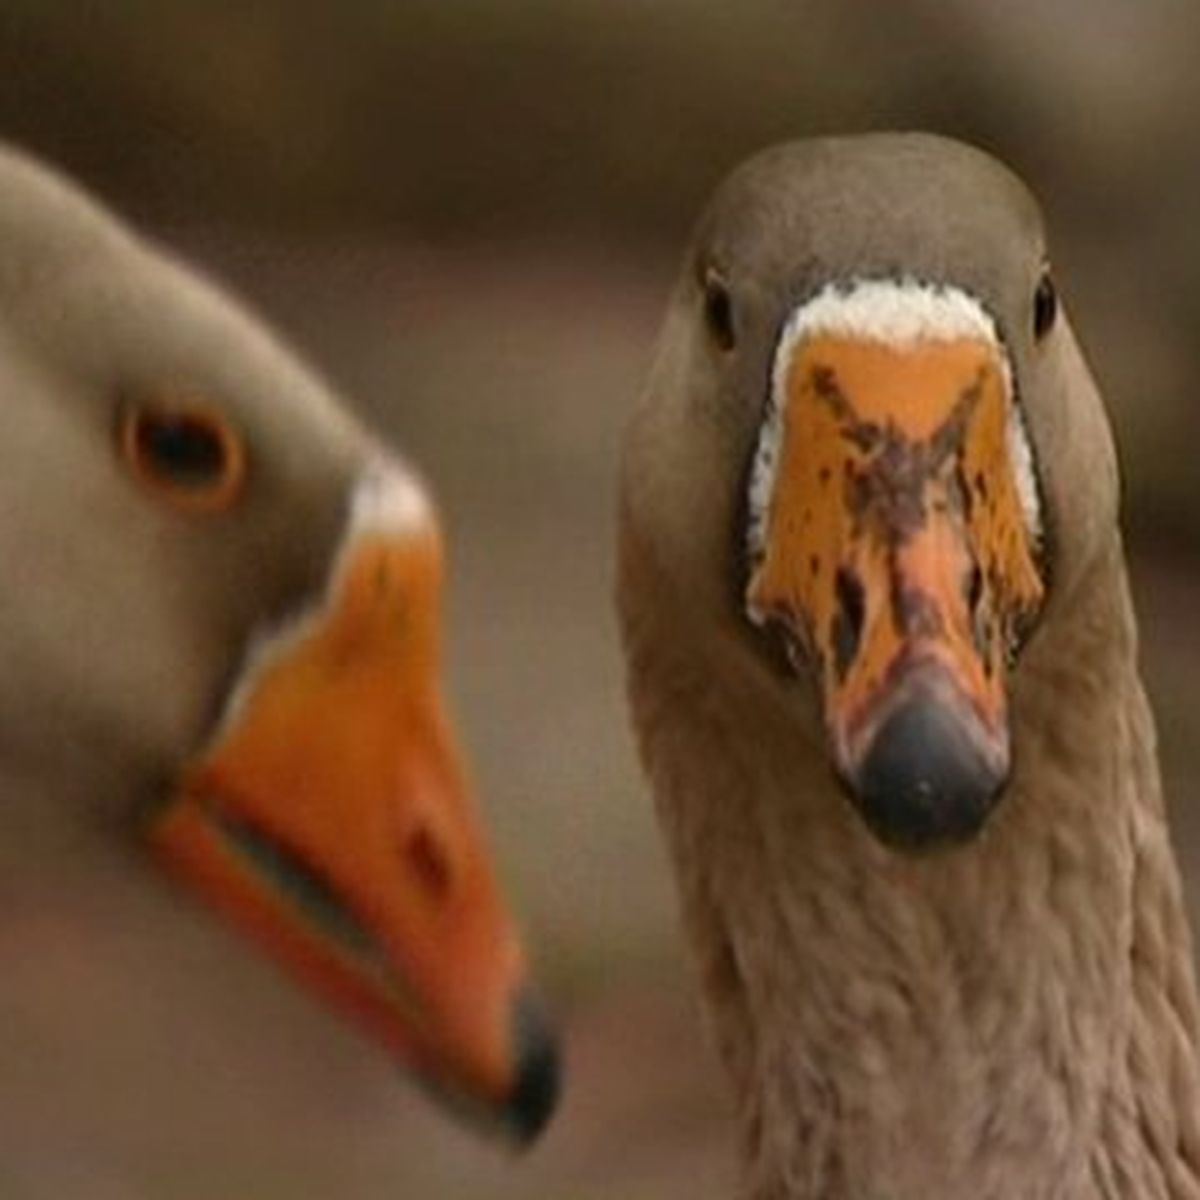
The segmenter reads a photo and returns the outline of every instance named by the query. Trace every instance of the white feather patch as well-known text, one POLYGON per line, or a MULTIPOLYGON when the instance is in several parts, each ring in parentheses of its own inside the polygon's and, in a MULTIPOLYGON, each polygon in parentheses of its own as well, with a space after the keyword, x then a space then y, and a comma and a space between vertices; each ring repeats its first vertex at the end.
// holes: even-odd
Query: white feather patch
POLYGON ((370 531, 401 534, 428 528, 433 518, 432 506, 424 490, 412 475, 399 466, 380 460, 367 467, 357 481, 351 497, 349 529, 345 540, 352 540, 355 531, 370 531))
POLYGON ((994 321, 977 301, 962 290, 947 286, 939 287, 912 280, 866 279, 845 287, 830 284, 795 310, 788 322, 780 346, 813 334, 849 336, 902 348, 921 341, 946 341, 964 338, 976 338, 994 343, 998 342, 994 321))
MULTIPOLYGON (((994 348, 1001 368, 1008 409, 1008 442, 1018 495, 1027 529, 1036 543, 1042 535, 1041 510, 1033 453, 1021 411, 1013 394, 1010 362, 993 319, 976 299, 954 286, 936 286, 914 280, 867 279, 849 285, 829 284, 790 315, 780 335, 772 366, 771 388, 754 456, 748 491, 747 546, 753 563, 762 559, 769 536, 769 516, 784 435, 788 371, 797 345, 810 336, 841 336, 877 342, 900 349, 922 342, 954 341, 963 338, 979 339, 994 348)), ((749 615, 758 624, 766 617, 751 604, 749 615)))

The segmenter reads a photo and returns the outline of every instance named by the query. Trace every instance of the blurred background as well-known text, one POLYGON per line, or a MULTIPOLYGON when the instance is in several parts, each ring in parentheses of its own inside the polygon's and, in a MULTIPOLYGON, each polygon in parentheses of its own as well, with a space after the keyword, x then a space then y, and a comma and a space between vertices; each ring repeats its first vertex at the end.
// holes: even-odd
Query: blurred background
POLYGON ((681 244, 708 191, 739 158, 773 140, 809 133, 920 126, 973 139, 1009 160, 1032 184, 1046 207, 1060 282, 1118 424, 1126 476, 1126 515, 1171 798, 1193 897, 1200 892, 1200 558, 1200 104, 1200 7, 1177 0, 1024 0, 988 5, 972 0, 742 0, 738 5, 694 0, 346 0, 341 3, 7 0, 0 15, 0 133, 65 166, 126 214, 249 298, 368 416, 391 435, 433 480, 452 536, 451 631, 454 690, 497 854, 567 1036, 571 1088, 546 1142, 519 1161, 441 1120, 384 1063, 206 920, 153 901, 127 870, 65 859, 59 907, 9 911, 0 926, 0 1195, 7 1200, 373 1199, 406 1195, 463 1200, 720 1197, 730 1194, 732 1149, 720 1080, 705 1049, 675 921, 673 893, 627 733, 610 593, 614 467, 619 428, 638 387, 681 244))

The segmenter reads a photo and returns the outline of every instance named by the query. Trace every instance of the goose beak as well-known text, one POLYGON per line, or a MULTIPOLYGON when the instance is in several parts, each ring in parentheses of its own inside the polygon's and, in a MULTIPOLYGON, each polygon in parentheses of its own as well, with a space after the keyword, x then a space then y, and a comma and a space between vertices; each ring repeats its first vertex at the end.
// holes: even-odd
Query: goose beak
POLYGON ((1043 597, 1027 498, 1034 493, 1029 456, 1002 349, 995 340, 976 335, 896 343, 843 333, 815 333, 782 348, 776 375, 781 418, 762 542, 746 598, 755 619, 782 625, 799 658, 817 668, 832 762, 869 827, 888 845, 918 849, 969 838, 979 830, 1009 776, 1010 752, 1006 696, 1006 663, 1043 597))
POLYGON ((431 521, 407 529, 353 521, 323 602, 252 654, 210 747, 187 769, 176 795, 149 830, 152 842, 168 865, 302 981, 409 1067, 433 1093, 526 1141, 540 1132, 554 1108, 559 1081, 555 1040, 528 987, 522 953, 489 864, 439 693, 438 632, 441 548, 431 521))

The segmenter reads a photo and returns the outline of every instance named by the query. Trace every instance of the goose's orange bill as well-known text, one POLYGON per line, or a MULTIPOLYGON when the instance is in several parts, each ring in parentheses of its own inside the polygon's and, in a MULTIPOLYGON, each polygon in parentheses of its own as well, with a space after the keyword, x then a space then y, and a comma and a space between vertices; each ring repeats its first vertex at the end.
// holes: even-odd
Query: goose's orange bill
POLYGON ((974 336, 899 345, 847 335, 814 334, 792 346, 783 369, 781 444, 765 521, 765 540, 746 593, 751 610, 786 627, 804 657, 817 666, 833 762, 872 828, 889 843, 919 846, 968 836, 978 828, 1007 777, 1010 763, 1006 692, 1006 657, 1043 598, 1034 542, 1020 496, 1009 383, 998 346, 974 336))
POLYGON ((360 530, 343 549, 325 604, 274 638, 250 663, 210 748, 186 773, 177 796, 150 833, 165 860, 298 977, 385 1046, 435 1091, 472 1112, 489 1116, 524 1141, 537 1133, 551 1114, 557 1092, 557 1058, 553 1038, 528 989, 523 957, 484 848, 439 690, 440 542, 434 530, 360 530))

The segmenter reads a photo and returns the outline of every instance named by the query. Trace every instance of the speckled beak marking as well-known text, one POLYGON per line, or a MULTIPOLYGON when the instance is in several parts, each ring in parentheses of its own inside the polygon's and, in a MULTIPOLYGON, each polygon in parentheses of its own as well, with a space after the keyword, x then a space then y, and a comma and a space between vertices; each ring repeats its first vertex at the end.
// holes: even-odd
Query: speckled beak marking
POLYGON ((540 1130, 553 1108, 558 1078, 554 1042, 527 990, 522 952, 489 865, 440 695, 439 635, 442 550, 432 511, 413 482, 399 473, 375 472, 359 482, 350 519, 323 598, 254 648, 209 747, 193 764, 149 834, 165 861, 302 980, 373 1036, 435 1091, 526 1140, 540 1130))
POLYGON ((776 350, 772 393, 751 478, 748 610, 755 621, 777 623, 819 679, 834 765, 870 826, 889 844, 919 847, 967 837, 979 828, 1008 776, 1010 755, 1005 685, 1007 663, 1044 594, 1036 562, 1040 530, 1038 494, 1030 450, 1012 388, 1007 358, 991 320, 977 302, 960 291, 873 280, 846 290, 828 289, 793 313, 776 350))

